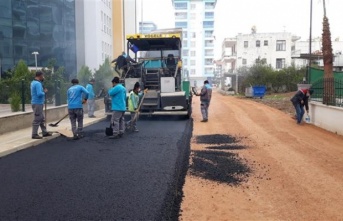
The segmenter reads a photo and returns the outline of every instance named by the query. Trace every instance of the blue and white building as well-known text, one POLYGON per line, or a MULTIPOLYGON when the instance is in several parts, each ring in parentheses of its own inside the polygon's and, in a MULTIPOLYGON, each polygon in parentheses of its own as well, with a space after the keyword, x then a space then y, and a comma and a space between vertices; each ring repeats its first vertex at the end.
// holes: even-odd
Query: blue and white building
POLYGON ((173 6, 175 10, 175 28, 183 28, 183 45, 182 58, 184 70, 188 71, 192 87, 193 86, 202 86, 204 80, 213 78, 214 72, 214 35, 213 37, 214 29, 214 12, 217 0, 172 0, 173 6))

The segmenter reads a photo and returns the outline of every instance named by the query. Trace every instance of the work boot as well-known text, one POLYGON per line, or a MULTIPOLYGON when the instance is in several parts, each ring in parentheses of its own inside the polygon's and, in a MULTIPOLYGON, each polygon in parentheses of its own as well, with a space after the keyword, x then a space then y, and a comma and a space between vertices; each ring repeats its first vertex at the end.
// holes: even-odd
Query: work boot
POLYGON ((72 139, 74 140, 78 140, 80 138, 76 135, 74 135, 72 139))
POLYGON ((139 132, 139 131, 136 127, 135 129, 134 127, 133 132, 139 132))
POLYGON ((45 132, 44 134, 43 132, 43 137, 53 136, 52 135, 52 133, 50 132, 45 132))
POLYGON ((32 139, 43 139, 43 137, 42 137, 37 134, 33 135, 32 134, 32 139))
POLYGON ((120 133, 118 134, 119 138, 122 138, 124 134, 122 133, 120 133))

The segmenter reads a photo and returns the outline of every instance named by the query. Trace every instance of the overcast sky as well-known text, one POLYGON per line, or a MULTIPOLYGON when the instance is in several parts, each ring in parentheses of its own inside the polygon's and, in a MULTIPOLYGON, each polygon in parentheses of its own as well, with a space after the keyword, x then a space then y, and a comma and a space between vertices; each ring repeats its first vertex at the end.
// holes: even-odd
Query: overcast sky
MULTIPOLYGON (((310 0, 218 0, 215 11, 215 25, 216 47, 216 54, 220 54, 220 45, 225 37, 234 37, 239 33, 247 34, 251 32, 251 27, 255 25, 258 33, 275 32, 281 32, 286 31, 301 37, 301 40, 307 40, 309 37, 310 13, 310 0)), ((143 19, 146 21, 152 21, 156 23, 159 28, 167 28, 174 27, 174 11, 172 5, 171 0, 143 0, 143 19), (155 8, 159 8, 158 12, 155 8)), ((332 38, 340 37, 343 41, 343 0, 326 0, 327 8, 327 14, 330 23, 332 38)), ((317 37, 321 36, 322 29, 323 7, 322 0, 313 0, 313 28, 312 33, 313 37, 317 37)))

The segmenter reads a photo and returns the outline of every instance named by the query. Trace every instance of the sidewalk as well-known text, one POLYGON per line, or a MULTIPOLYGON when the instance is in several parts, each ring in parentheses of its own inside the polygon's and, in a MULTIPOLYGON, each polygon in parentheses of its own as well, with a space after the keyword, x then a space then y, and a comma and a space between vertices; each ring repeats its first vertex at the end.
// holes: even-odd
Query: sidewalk
MULTIPOLYGON (((0 157, 2 157, 15 152, 34 146, 35 146, 60 136, 61 135, 57 133, 53 133, 53 136, 44 138, 40 140, 31 139, 31 133, 32 127, 20 130, 0 135, 0 157)), ((95 111, 96 118, 88 118, 87 114, 84 115, 84 127, 85 127, 103 120, 106 118, 104 109, 95 111)), ((54 131, 62 129, 66 129, 71 130, 70 122, 68 117, 59 123, 58 127, 54 127, 48 126, 47 130, 50 131, 54 131)), ((57 123, 56 122, 47 122, 48 125, 51 123, 57 123)))

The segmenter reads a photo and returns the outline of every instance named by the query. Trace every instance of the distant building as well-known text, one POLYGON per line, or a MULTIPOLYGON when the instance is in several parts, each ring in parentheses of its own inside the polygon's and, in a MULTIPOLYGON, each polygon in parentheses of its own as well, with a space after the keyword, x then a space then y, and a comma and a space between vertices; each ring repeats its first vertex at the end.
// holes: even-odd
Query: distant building
POLYGON ((77 56, 76 55, 76 36, 77 28, 75 18, 76 9, 74 1, 50 1, 47 3, 44 1, 31 1, 3 0, 0 3, 0 60, 1 66, 0 70, 5 71, 14 67, 20 59, 25 60, 28 66, 35 67, 35 57, 31 52, 38 52, 37 61, 39 67, 47 67, 49 59, 55 58, 57 62, 56 66, 64 66, 66 73, 71 76, 76 75, 77 56))
POLYGON ((80 68, 81 65, 87 65, 91 70, 98 69, 99 65, 103 64, 106 58, 109 58, 111 60, 113 52, 113 28, 112 21, 113 23, 112 14, 112 0, 90 1, 76 0, 78 16, 76 17, 78 26, 80 26, 77 34, 78 48, 78 67, 80 68))
POLYGON ((144 34, 149 33, 156 30, 157 29, 157 25, 155 23, 151 22, 139 22, 139 33, 140 33, 144 34))
POLYGON ((236 50, 237 40, 236 38, 226 38, 223 40, 222 47, 222 58, 221 56, 222 69, 223 73, 233 73, 236 68, 237 52, 236 50))
POLYGON ((213 34, 214 30, 214 12, 217 0, 199 0, 195 1, 183 0, 172 0, 173 6, 175 10, 175 28, 183 28, 183 44, 182 59, 184 68, 188 70, 191 83, 192 85, 202 86, 204 80, 213 78, 214 74, 214 38, 213 34))
POLYGON ((260 61, 265 62, 270 65, 275 69, 281 69, 291 65, 292 63, 292 59, 291 55, 295 47, 295 42, 300 38, 294 36, 290 33, 284 32, 279 33, 262 33, 242 34, 238 34, 237 38, 236 49, 237 52, 236 69, 241 67, 254 65, 256 61, 260 61))
MULTIPOLYGON (((299 67, 308 65, 310 57, 309 54, 309 42, 308 40, 306 41, 297 41, 295 45, 295 49, 292 54, 292 57, 294 61, 294 64, 299 67)), ((333 66, 335 71, 343 71, 343 41, 339 41, 339 39, 334 40, 336 41, 332 41, 332 45, 334 58, 333 66)), ((315 38, 312 40, 311 51, 312 51, 311 56, 312 63, 314 63, 321 67, 323 67, 322 43, 322 39, 320 38, 315 38)))

